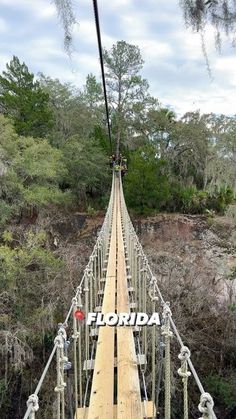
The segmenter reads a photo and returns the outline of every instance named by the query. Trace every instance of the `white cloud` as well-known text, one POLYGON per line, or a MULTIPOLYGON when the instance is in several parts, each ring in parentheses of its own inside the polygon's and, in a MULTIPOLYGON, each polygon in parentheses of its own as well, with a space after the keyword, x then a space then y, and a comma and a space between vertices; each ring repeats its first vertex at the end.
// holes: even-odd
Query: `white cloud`
POLYGON ((236 104, 236 97, 232 97, 230 94, 230 90, 223 89, 213 83, 212 83, 210 88, 206 92, 193 89, 191 91, 176 90, 174 95, 170 95, 168 94, 164 96, 164 102, 173 105, 179 115, 179 116, 189 111, 200 110, 201 113, 209 113, 213 112, 221 114, 222 113, 233 115, 235 114, 236 104), (181 95, 181 101, 178 99, 181 95), (224 103, 223 110, 222 107, 222 103, 224 103))
POLYGON ((169 57, 171 57, 172 53, 172 49, 171 45, 165 42, 154 41, 149 39, 149 40, 140 41, 138 44, 140 48, 145 61, 146 62, 153 60, 169 57))
POLYGON ((6 21, 2 18, 0 16, 0 33, 6 32, 8 29, 8 25, 6 21))
MULTIPOLYGON (((51 0, 36 0, 38 1, 32 0, 0 0, 0 6, 6 6, 11 9, 12 9, 16 14, 17 10, 21 10, 29 12, 31 12, 37 17, 43 19, 47 19, 53 17, 56 13, 56 9, 54 5, 49 1, 51 0)), ((17 14, 16 17, 17 19, 17 14)))
POLYGON ((6 69, 6 63, 10 61, 11 57, 9 55, 5 54, 0 54, 0 70, 1 72, 6 69))
POLYGON ((80 40, 81 42, 85 42, 90 44, 94 44, 96 40, 95 36, 96 36, 95 26, 93 23, 93 21, 86 19, 85 19, 81 21, 76 25, 75 26, 73 32, 74 36, 76 36, 76 39, 80 40))
MULTIPOLYGON (((199 34, 195 34, 185 28, 181 10, 177 0, 146 0, 121 0, 117 1, 103 0, 99 5, 100 24, 103 46, 109 48, 118 40, 124 39, 128 42, 139 46, 145 62, 143 74, 149 81, 151 94, 156 95, 164 105, 171 104, 180 113, 199 108, 204 112, 234 113, 235 106, 234 91, 236 84, 236 58, 233 54, 234 50, 230 50, 223 35, 223 44, 226 49, 226 53, 218 54, 215 49, 214 31, 208 26, 205 35, 205 41, 214 79, 212 84, 207 73, 199 34)), ((75 1, 75 10, 79 24, 74 26, 74 42, 75 50, 71 61, 66 55, 63 49, 63 32, 59 24, 54 4, 49 0, 0 0, 2 8, 2 16, 0 20, 1 43, 0 48, 1 68, 13 53, 26 62, 30 69, 36 73, 42 71, 52 77, 57 77, 64 81, 70 81, 80 87, 84 84, 87 74, 92 71, 100 78, 100 69, 92 4, 86 0, 80 0, 78 5, 75 1), (3 10, 7 10, 6 16, 3 10)))
POLYGON ((54 5, 52 3, 51 5, 43 7, 38 13, 38 16, 41 18, 45 19, 49 19, 56 16, 56 9, 54 5))
MULTIPOLYGON (((100 69, 99 58, 93 55, 85 53, 81 53, 77 56, 76 63, 78 66, 78 70, 80 74, 81 72, 82 69, 86 76, 89 72, 98 73, 100 69)), ((75 60, 72 61, 75 62, 75 60)))
POLYGON ((57 43, 55 39, 50 38, 47 36, 43 36, 30 40, 32 41, 29 41, 27 46, 28 52, 28 56, 29 54, 32 59, 39 61, 45 61, 49 59, 52 60, 58 57, 59 58, 64 58, 65 55, 63 51, 57 43))
MULTIPOLYGON (((224 82, 232 86, 232 87, 236 87, 236 74, 235 70, 236 66, 236 56, 227 56, 225 57, 218 58, 215 60, 214 67, 217 72, 218 76, 224 78, 224 82)), ((232 91, 231 96, 235 96, 232 91)))

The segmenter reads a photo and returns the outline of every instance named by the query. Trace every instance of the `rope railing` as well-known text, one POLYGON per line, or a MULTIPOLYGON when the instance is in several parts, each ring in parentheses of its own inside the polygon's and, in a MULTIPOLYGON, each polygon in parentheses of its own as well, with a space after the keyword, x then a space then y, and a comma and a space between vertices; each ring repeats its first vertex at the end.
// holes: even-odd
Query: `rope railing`
MULTIPOLYGON (((159 302, 160 308, 162 308, 162 324, 159 348, 159 352, 164 352, 164 370, 165 392, 165 419, 170 419, 171 415, 171 367, 170 351, 171 337, 174 334, 180 346, 180 353, 178 357, 181 362, 181 366, 178 370, 178 375, 182 378, 183 384, 183 393, 184 419, 188 419, 188 393, 187 389, 188 379, 192 373, 200 393, 200 400, 198 408, 202 415, 200 419, 217 419, 214 410, 214 403, 210 394, 205 391, 190 357, 190 352, 183 342, 173 319, 169 303, 165 301, 158 286, 156 278, 152 271, 130 218, 126 205, 122 185, 120 181, 121 195, 121 209, 126 241, 128 242, 128 254, 131 261, 130 266, 133 286, 137 290, 136 297, 138 301, 138 311, 144 311, 152 306, 152 310, 156 307, 147 302, 146 298, 152 301, 159 302)), ((158 410, 160 386, 160 376, 162 368, 160 368, 158 377, 156 377, 156 351, 153 347, 156 343, 157 339, 153 332, 153 328, 149 328, 143 327, 140 338, 143 346, 147 345, 147 341, 152 342, 152 348, 151 352, 152 386, 150 393, 152 396, 153 405, 155 402, 158 410), (146 332, 151 336, 147 339, 146 332)), ((144 352, 147 353, 147 346, 144 352)))
MULTIPOLYGON (((152 271, 129 216, 124 197, 121 178, 119 182, 120 191, 121 221, 125 255, 126 272, 131 311, 142 312, 150 314, 161 311, 161 327, 142 327, 134 330, 134 338, 140 374, 140 383, 144 413, 147 417, 148 399, 152 400, 152 417, 155 419, 164 398, 164 419, 171 419, 172 361, 171 357, 172 337, 175 336, 180 347, 177 374, 182 381, 183 393, 183 419, 189 419, 188 384, 191 375, 194 379, 200 392, 200 399, 198 408, 202 415, 199 419, 204 418, 215 419, 214 403, 210 394, 206 393, 190 358, 190 351, 184 344, 172 317, 170 305, 164 299, 152 271)), ((24 418, 34 419, 40 408, 39 395, 51 365, 56 365, 56 383, 55 388, 56 398, 53 415, 58 419, 65 419, 68 415, 68 402, 65 392, 68 376, 72 377, 73 405, 76 419, 78 406, 82 409, 85 415, 89 400, 93 371, 92 365, 96 352, 96 338, 97 330, 80 321, 80 316, 85 312, 101 311, 109 250, 113 217, 115 189, 115 177, 121 174, 113 174, 113 178, 110 199, 105 218, 96 242, 63 324, 59 324, 58 332, 51 353, 34 393, 29 396, 27 403, 27 408, 24 418)))
POLYGON ((91 328, 81 323, 75 316, 76 312, 82 310, 84 306, 86 312, 93 311, 95 302, 98 302, 97 294, 101 285, 100 281, 103 276, 103 271, 109 246, 109 238, 111 229, 114 193, 114 178, 113 178, 110 198, 105 218, 87 265, 85 269, 81 280, 78 286, 70 307, 63 323, 59 324, 58 333, 54 341, 54 345, 44 369, 33 394, 30 395, 27 401, 27 409, 23 419, 34 419, 40 407, 39 394, 52 363, 56 361, 56 384, 55 391, 57 395, 56 412, 57 419, 64 419, 66 406, 64 390, 66 386, 65 377, 65 372, 72 367, 68 359, 65 350, 70 344, 67 335, 70 320, 72 319, 72 328, 73 332, 71 338, 73 341, 73 363, 75 411, 77 407, 85 405, 83 386, 83 378, 85 381, 85 389, 89 378, 88 368, 83 368, 83 363, 90 359, 93 352, 93 342, 89 342, 89 337, 91 328), (85 354, 83 350, 84 343, 86 348, 85 354), (86 374, 86 379, 82 376, 86 374))

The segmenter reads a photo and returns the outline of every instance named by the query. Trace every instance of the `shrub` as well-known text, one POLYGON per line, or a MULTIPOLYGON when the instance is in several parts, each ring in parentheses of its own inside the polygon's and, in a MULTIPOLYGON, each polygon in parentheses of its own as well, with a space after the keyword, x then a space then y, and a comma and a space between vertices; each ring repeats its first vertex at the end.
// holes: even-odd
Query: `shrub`
POLYGON ((3 228, 7 223, 10 219, 12 215, 13 209, 13 207, 6 202, 2 200, 0 200, 0 228, 3 228))
POLYGON ((205 190, 198 190, 195 185, 189 186, 185 186, 168 172, 168 166, 167 161, 158 158, 151 147, 144 147, 133 153, 128 173, 125 178, 124 184, 124 188, 128 206, 135 210, 138 213, 147 215, 158 211, 179 212, 193 214, 215 213, 214 211, 218 213, 223 214, 229 204, 234 203, 234 194, 232 189, 228 188, 222 188, 218 191, 212 192, 205 190))
POLYGON ((209 208, 214 210, 220 214, 224 214, 228 206, 234 202, 235 200, 233 189, 228 187, 224 188, 223 187, 219 190, 217 190, 213 193, 209 193, 208 196, 207 204, 209 208))
POLYGON ((219 376, 217 375, 212 375, 206 378, 206 386, 211 394, 214 394, 215 402, 216 405, 223 405, 223 406, 231 409, 235 407, 236 407, 236 377, 231 377, 227 379, 219 376))

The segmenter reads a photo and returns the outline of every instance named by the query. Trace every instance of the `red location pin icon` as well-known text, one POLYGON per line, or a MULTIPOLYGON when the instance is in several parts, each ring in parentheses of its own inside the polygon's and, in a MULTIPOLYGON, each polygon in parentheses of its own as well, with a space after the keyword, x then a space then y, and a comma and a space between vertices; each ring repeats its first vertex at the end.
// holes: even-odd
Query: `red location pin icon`
POLYGON ((81 321, 84 320, 85 316, 85 315, 81 310, 77 309, 74 313, 75 318, 81 321))

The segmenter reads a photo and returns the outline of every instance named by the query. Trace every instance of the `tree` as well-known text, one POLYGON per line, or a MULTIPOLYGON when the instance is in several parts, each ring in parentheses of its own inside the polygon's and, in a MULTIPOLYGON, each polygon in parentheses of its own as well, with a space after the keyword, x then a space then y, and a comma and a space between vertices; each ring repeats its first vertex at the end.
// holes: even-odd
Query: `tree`
POLYGON ((205 167, 204 180, 204 187, 211 191, 219 190, 223 187, 229 187, 236 191, 236 144, 235 140, 236 136, 236 118, 223 115, 208 114, 210 115, 203 115, 202 118, 207 126, 209 127, 210 134, 209 145, 209 152, 205 167))
POLYGON ((4 71, 0 77, 0 108, 2 113, 13 120, 16 131, 19 135, 37 137, 45 137, 49 130, 52 120, 52 115, 48 105, 49 97, 41 88, 38 81, 34 81, 34 74, 29 72, 28 68, 24 62, 21 64, 19 60, 15 55, 8 65, 6 64, 7 71, 4 71))
POLYGON ((209 152, 209 144, 210 132, 205 122, 199 112, 189 112, 184 115, 177 123, 172 126, 171 133, 171 139, 168 150, 168 156, 173 172, 183 184, 191 185, 193 184, 200 188, 204 188, 204 172, 209 152))
POLYGON ((48 136, 52 144, 58 147, 63 147, 66 141, 71 137, 78 134, 80 138, 88 139, 94 136, 96 128, 104 128, 104 109, 101 85, 96 79, 94 75, 90 74, 87 77, 85 86, 81 91, 70 83, 62 83, 57 79, 52 79, 46 76, 41 73, 39 79, 40 85, 44 91, 49 95, 49 105, 53 115, 54 124, 48 136))
POLYGON ((53 116, 53 125, 49 135, 50 142, 59 148, 68 138, 76 133, 78 129, 78 125, 77 123, 83 113, 78 102, 79 90, 69 83, 62 84, 58 79, 53 79, 44 75, 45 74, 40 73, 39 78, 39 82, 42 89, 49 97, 49 106, 53 116))
POLYGON ((143 59, 142 59, 139 47, 129 44, 124 41, 119 41, 114 45, 113 45, 110 51, 104 49, 103 53, 106 70, 106 79, 108 90, 109 102, 111 103, 112 111, 112 120, 117 142, 117 154, 120 148, 121 138, 129 137, 129 129, 133 117, 134 105, 143 100, 148 94, 148 82, 140 76, 139 73, 143 65, 143 59))
POLYGON ((82 139, 77 136, 73 136, 65 144, 63 148, 64 160, 67 170, 67 174, 65 177, 65 182, 79 200, 80 203, 89 204, 88 199, 89 197, 93 199, 97 196, 103 196, 108 189, 109 181, 109 173, 107 169, 107 158, 103 150, 97 145, 93 139, 86 140, 82 139))
POLYGON ((137 211, 141 213, 147 213, 152 211, 156 211, 164 209, 166 203, 170 197, 170 184, 165 170, 166 162, 160 159, 156 156, 155 149, 151 146, 147 146, 139 149, 133 153, 131 162, 129 166, 129 171, 125 180, 125 191, 128 205, 129 205, 137 211))
POLYGON ((190 185, 194 184, 201 188, 204 182, 203 180, 206 161, 209 151, 208 143, 210 136, 210 132, 205 121, 198 112, 188 113, 184 115, 181 119, 177 120, 176 116, 170 109, 159 107, 159 109, 150 109, 146 116, 146 120, 144 124, 148 140, 153 146, 158 157, 166 161, 168 166, 170 175, 186 185, 190 185))
POLYGON ((59 184, 67 172, 62 160, 62 152, 52 147, 46 139, 37 139, 30 137, 20 137, 16 135, 10 121, 0 114, 0 162, 4 168, 0 175, 0 207, 1 211, 0 220, 0 228, 4 227, 12 215, 20 214, 22 210, 36 211, 51 204, 62 204, 70 199, 68 193, 63 193, 60 189, 59 184))
MULTIPOLYGON (((65 272, 64 263, 47 248, 47 232, 42 230, 35 232, 31 230, 25 231, 23 236, 19 231, 7 230, 0 237, 0 255, 1 259, 0 268, 0 321, 1 327, 0 336, 1 352, 0 356, 1 362, 0 397, 1 418, 11 417, 14 403, 16 388, 20 383, 22 390, 23 398, 26 386, 24 381, 30 381, 29 364, 46 350, 46 341, 51 339, 51 335, 56 323, 56 311, 61 310, 62 300, 54 297, 62 295, 64 272, 65 272)), ((40 363, 44 358, 40 355, 40 363)), ((12 415, 17 418, 18 413, 12 415)))
POLYGON ((91 73, 87 75, 85 88, 84 91, 84 98, 86 102, 89 106, 91 110, 100 106, 103 104, 103 94, 102 87, 100 82, 97 82, 96 77, 91 73))
POLYGON ((161 158, 165 159, 172 144, 172 131, 176 122, 176 116, 172 110, 158 106, 158 109, 154 102, 143 117, 137 119, 137 124, 139 124, 138 130, 144 133, 147 140, 151 142, 155 148, 157 155, 161 158))

